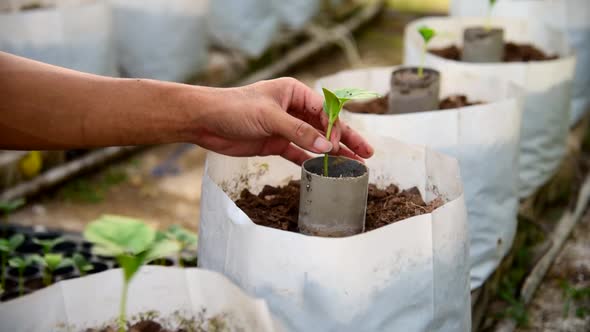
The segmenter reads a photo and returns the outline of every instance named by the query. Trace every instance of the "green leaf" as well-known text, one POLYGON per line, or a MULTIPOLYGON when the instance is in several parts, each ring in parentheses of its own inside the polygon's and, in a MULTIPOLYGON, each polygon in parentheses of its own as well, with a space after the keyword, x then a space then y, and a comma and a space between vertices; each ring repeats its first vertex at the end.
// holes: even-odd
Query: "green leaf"
POLYGON ((180 243, 177 241, 168 239, 164 233, 158 232, 156 239, 153 244, 151 248, 146 251, 145 261, 149 262, 154 260, 160 258, 174 254, 180 252, 180 243))
POLYGON ((338 117, 341 110, 345 102, 350 101, 348 100, 365 99, 380 97, 377 93, 361 89, 355 88, 349 88, 337 89, 333 91, 323 88, 324 98, 324 111, 329 117, 330 123, 334 123, 338 117))
POLYGON ((55 239, 49 239, 45 240, 34 238, 33 241, 34 243, 39 245, 43 247, 43 249, 42 249, 45 254, 50 253, 56 245, 65 241, 65 239, 61 237, 59 237, 55 239))
POLYGON ((24 266, 25 267, 26 267, 26 263, 24 259, 20 257, 14 257, 9 260, 9 266, 13 267, 18 269, 24 266))
POLYGON ((490 6, 491 7, 493 7, 495 5, 496 1, 497 0, 489 0, 490 6))
POLYGON ((24 242, 25 238, 26 237, 22 234, 14 234, 9 240, 9 246, 13 252, 15 250, 24 242))
POLYGON ((21 198, 11 201, 0 201, 0 211, 1 211, 6 214, 12 212, 25 204, 25 200, 21 198))
POLYGON ((145 254, 136 256, 126 255, 121 255, 116 257, 117 261, 123 270, 124 274, 125 281, 129 281, 135 274, 143 264, 145 261, 145 254))
POLYGON ((136 255, 148 249, 154 240, 156 235, 156 231, 142 222, 141 220, 121 216, 109 215, 105 215, 89 224, 85 229, 84 236, 88 241, 93 243, 97 246, 96 250, 101 252, 102 255, 113 256, 118 256, 122 254, 127 254, 136 255))
POLYGON ((63 257, 61 254, 51 254, 51 253, 43 256, 44 262, 45 260, 45 265, 49 270, 53 271, 60 267, 62 263, 63 257))
POLYGON ((426 26, 421 26, 418 30, 418 31, 422 37, 426 45, 428 43, 436 34, 435 30, 430 28, 426 26))
POLYGON ((87 272, 92 270, 94 268, 93 264, 88 261, 84 256, 78 253, 77 253, 73 255, 72 260, 73 263, 79 271, 83 272, 87 272))
POLYGON ((334 122, 337 118, 342 107, 340 101, 336 95, 331 91, 327 89, 323 88, 324 98, 325 98, 324 103, 324 111, 328 115, 330 122, 334 122))
POLYGON ((168 228, 167 233, 168 236, 177 241, 180 242, 182 247, 192 246, 196 246, 198 243, 198 235, 186 229, 179 225, 173 225, 168 228))
POLYGON ((334 90, 334 93, 339 100, 343 104, 349 100, 366 99, 375 98, 380 96, 379 94, 374 92, 362 89, 354 88, 344 88, 340 89, 334 90))

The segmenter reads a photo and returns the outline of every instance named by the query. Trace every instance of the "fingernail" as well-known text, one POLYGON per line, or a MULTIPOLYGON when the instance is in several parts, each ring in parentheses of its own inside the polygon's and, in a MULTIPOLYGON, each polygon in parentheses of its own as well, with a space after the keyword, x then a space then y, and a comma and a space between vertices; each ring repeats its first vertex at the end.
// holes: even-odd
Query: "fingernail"
POLYGON ((313 146, 315 150, 321 153, 329 152, 332 150, 333 146, 329 141, 322 137, 319 137, 314 141, 313 146))
POLYGON ((367 151, 368 156, 372 156, 374 152, 374 148, 370 145, 367 144, 366 149, 366 153, 367 151))

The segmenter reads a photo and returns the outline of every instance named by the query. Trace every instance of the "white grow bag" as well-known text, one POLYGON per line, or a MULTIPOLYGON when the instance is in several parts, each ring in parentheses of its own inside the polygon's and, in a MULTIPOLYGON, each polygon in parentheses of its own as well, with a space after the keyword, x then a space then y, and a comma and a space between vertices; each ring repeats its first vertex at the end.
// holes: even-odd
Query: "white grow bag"
POLYGON ((207 6, 207 0, 110 0, 113 8, 114 26, 119 65, 126 76, 148 78, 181 82, 188 80, 191 76, 199 72, 206 66, 208 57, 207 6))
MULTIPOLYGON (((522 43, 532 42, 546 52, 559 55, 560 59, 523 63, 489 63, 477 64, 448 60, 430 53, 425 56, 425 65, 444 70, 449 69, 472 73, 481 77, 487 76, 512 81, 525 89, 521 135, 521 147, 519 159, 519 197, 525 197, 531 194, 551 177, 558 167, 565 153, 569 124, 570 100, 575 60, 562 33, 540 24, 531 24, 521 20, 499 18, 494 20, 494 25, 504 27, 506 40, 522 43)), ((417 31, 418 26, 427 25, 438 31, 439 35, 431 40, 430 48, 438 48, 454 44, 462 46, 462 32, 466 26, 485 25, 485 18, 425 18, 413 22, 405 28, 405 64, 417 66, 420 62, 423 43, 417 31)))
MULTIPOLYGON (((237 287, 224 277, 216 273, 197 269, 184 269, 147 266, 142 268, 130 283, 127 311, 127 318, 155 311, 162 320, 156 319, 156 321, 174 326, 176 316, 190 319, 204 309, 206 318, 222 316, 230 331, 278 331, 264 301, 247 296, 237 287)), ((0 331, 37 332, 41 331, 64 332, 80 332, 90 328, 96 328, 109 324, 116 326, 122 283, 122 270, 116 269, 81 278, 60 282, 48 288, 40 290, 30 295, 0 304, 0 331)))
POLYGON ((113 76, 117 74, 113 39, 111 25, 111 13, 108 4, 102 0, 46 0, 42 1, 20 0, 12 0, 3 3, 0 8, 0 51, 6 52, 51 64, 85 72, 96 74, 113 76), (20 11, 16 9, 33 3, 44 4, 52 7, 32 10, 20 11))
POLYGON ((209 23, 209 33, 215 43, 224 48, 240 51, 251 57, 257 57, 261 55, 270 44, 273 38, 278 31, 279 27, 279 18, 273 6, 273 0, 215 0, 210 2, 209 23))
MULTIPOLYGON (((534 18, 554 27, 565 33, 571 46, 575 49, 577 61, 576 65, 571 116, 571 125, 576 124, 585 113, 590 110, 590 62, 590 0, 499 0, 492 11, 492 16, 503 17, 516 17, 529 19, 534 18)), ((488 2, 484 1, 462 0, 452 0, 451 14, 455 16, 485 16, 488 12, 488 2)))
MULTIPOLYGON (((456 109, 394 115, 363 114, 344 112, 341 117, 351 126, 363 133, 392 137, 410 143, 424 145, 457 158, 460 164, 468 213, 470 243, 471 289, 479 287, 493 272, 511 247, 517 227, 518 193, 518 160, 521 118, 521 103, 519 89, 511 83, 464 73, 450 68, 441 72, 441 97, 459 93, 467 95, 470 100, 486 101, 485 104, 456 109)), ((365 69, 346 71, 320 79, 316 84, 318 92, 323 87, 331 89, 348 87, 352 81, 355 87, 376 91, 384 95, 389 91, 391 73, 396 67, 365 69)))
POLYGON ((199 252, 199 265, 223 273, 251 295, 265 299, 273 312, 289 331, 470 331, 470 301, 468 265, 468 241, 465 206, 458 164, 455 160, 424 148, 403 144, 393 139, 380 137, 370 140, 375 148, 375 156, 367 161, 371 182, 383 187, 393 182, 403 188, 417 186, 427 202, 440 195, 448 201, 432 213, 414 217, 366 233, 344 238, 329 238, 313 237, 256 225, 232 201, 246 187, 256 194, 267 184, 282 185, 293 179, 300 179, 300 168, 278 157, 254 158, 233 158, 212 153, 208 156, 202 192, 199 252))

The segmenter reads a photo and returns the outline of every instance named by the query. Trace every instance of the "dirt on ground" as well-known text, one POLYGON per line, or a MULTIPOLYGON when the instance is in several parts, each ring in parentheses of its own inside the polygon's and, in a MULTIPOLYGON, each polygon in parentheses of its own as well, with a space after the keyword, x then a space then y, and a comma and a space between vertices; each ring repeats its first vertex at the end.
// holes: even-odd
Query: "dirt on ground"
MULTIPOLYGON (((559 57, 555 55, 549 55, 533 45, 529 44, 519 44, 511 42, 507 42, 504 46, 504 55, 503 62, 521 62, 540 61, 553 60, 559 57)), ((456 44, 448 47, 436 49, 429 49, 428 52, 450 60, 460 61, 462 50, 456 44)))
MULTIPOLYGON (((291 181, 288 185, 280 187, 266 185, 258 195, 253 194, 248 189, 243 190, 236 204, 241 209, 258 225, 294 232, 299 232, 298 221, 300 186, 300 181, 291 181)), ((401 190, 393 184, 383 190, 370 183, 369 187, 365 226, 365 231, 369 231, 415 216, 430 213, 442 205, 442 199, 436 199, 428 203, 424 202, 419 191, 416 187, 405 190, 401 190)))
MULTIPOLYGON (((367 101, 357 102, 349 102, 345 105, 345 109, 353 113, 376 114, 386 114, 388 110, 388 95, 367 101)), ((443 99, 439 103, 439 110, 451 109, 481 104, 483 102, 468 100, 467 96, 459 94, 451 95, 443 99)))

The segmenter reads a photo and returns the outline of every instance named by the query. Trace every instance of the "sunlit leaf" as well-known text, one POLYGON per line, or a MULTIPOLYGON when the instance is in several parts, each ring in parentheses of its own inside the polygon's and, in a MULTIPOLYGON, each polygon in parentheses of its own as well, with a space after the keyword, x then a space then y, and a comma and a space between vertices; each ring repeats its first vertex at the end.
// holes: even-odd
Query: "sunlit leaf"
POLYGON ((418 31, 422 37, 426 45, 428 43, 436 34, 435 30, 430 28, 426 26, 422 26, 418 28, 418 31))
POLYGON ((84 231, 84 236, 88 241, 98 245, 105 255, 106 251, 113 250, 111 256, 119 255, 122 252, 135 255, 147 250, 154 240, 156 234, 155 230, 144 223, 140 220, 126 217, 111 215, 105 215, 89 224, 84 231))

